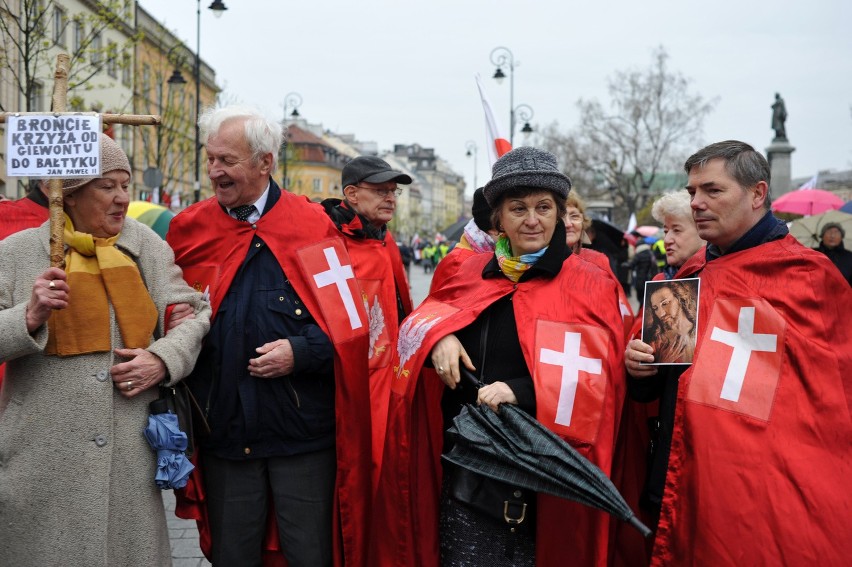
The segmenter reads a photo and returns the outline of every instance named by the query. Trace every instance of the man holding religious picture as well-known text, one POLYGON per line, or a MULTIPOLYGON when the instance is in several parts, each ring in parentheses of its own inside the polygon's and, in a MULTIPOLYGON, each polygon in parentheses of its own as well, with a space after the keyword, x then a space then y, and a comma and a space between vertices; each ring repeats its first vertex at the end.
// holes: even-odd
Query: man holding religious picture
POLYGON ((786 224, 770 213, 770 168, 765 158, 744 142, 726 141, 709 145, 687 159, 685 166, 693 216, 700 237, 709 243, 682 266, 675 278, 699 277, 701 290, 695 356, 678 383, 676 415, 652 565, 845 565, 852 554, 849 526, 852 521, 852 494, 847 487, 852 476, 852 419, 852 380, 848 369, 852 368, 852 290, 826 257, 800 244, 789 234, 786 224))

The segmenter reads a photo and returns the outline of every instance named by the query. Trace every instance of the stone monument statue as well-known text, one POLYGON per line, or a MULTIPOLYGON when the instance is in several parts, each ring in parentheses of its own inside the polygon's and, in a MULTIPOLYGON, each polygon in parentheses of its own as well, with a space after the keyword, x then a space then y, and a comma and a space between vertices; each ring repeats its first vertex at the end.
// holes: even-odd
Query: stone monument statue
POLYGON ((769 162, 771 175, 771 192, 773 200, 792 189, 791 176, 791 155, 795 150, 786 137, 785 123, 787 116, 785 104, 779 93, 775 93, 775 102, 771 105, 772 111, 772 117, 771 126, 776 135, 767 149, 766 155, 769 162))
POLYGON ((785 124, 787 117, 787 113, 784 101, 781 97, 779 93, 775 93, 775 101, 772 105, 772 117, 771 126, 775 133, 775 139, 780 140, 786 140, 786 135, 785 124))

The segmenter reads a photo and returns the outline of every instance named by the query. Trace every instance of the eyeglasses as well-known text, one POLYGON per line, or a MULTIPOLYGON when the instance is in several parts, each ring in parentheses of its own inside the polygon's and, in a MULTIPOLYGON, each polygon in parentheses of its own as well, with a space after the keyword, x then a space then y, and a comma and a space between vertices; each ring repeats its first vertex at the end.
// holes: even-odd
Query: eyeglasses
POLYGON ((388 195, 392 194, 397 197, 402 194, 403 189, 398 187, 394 189, 379 189, 377 188, 358 185, 354 185, 356 187, 370 190, 376 193, 380 198, 384 199, 388 197, 388 195))

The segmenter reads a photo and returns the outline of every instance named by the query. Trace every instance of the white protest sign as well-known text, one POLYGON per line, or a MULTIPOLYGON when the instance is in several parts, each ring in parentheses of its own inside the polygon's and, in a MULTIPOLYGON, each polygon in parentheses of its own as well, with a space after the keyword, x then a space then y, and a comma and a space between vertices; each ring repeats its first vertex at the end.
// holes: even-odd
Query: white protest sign
POLYGON ((7 176, 12 177, 68 178, 79 177, 96 177, 100 175, 101 169, 99 134, 101 130, 101 115, 37 114, 23 114, 18 116, 10 114, 6 119, 7 176))

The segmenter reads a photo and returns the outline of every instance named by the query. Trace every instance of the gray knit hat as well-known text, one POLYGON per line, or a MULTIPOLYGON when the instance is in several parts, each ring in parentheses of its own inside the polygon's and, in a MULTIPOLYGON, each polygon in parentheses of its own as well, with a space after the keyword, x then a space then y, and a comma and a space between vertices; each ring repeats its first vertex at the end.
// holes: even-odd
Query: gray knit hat
MULTIPOLYGON (((127 156, 120 146, 111 138, 102 132, 99 136, 100 141, 101 161, 101 175, 116 170, 122 170, 127 172, 132 177, 131 167, 127 156)), ((63 195, 68 196, 78 189, 97 178, 95 177, 86 177, 82 178, 75 178, 63 179, 63 195)))
POLYGON ((503 193, 510 189, 522 187, 538 188, 551 191, 566 199, 572 185, 570 179, 559 171, 555 156, 547 151, 530 147, 519 147, 505 154, 495 162, 492 168, 492 179, 484 186, 484 195, 490 207, 494 208, 503 193))
POLYGON ((829 229, 834 228, 838 229, 841 234, 841 238, 845 238, 845 231, 843 227, 839 223, 835 222, 829 222, 822 226, 820 230, 820 238, 822 238, 829 229))

